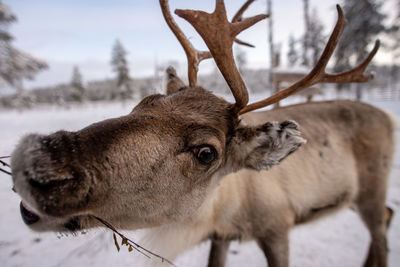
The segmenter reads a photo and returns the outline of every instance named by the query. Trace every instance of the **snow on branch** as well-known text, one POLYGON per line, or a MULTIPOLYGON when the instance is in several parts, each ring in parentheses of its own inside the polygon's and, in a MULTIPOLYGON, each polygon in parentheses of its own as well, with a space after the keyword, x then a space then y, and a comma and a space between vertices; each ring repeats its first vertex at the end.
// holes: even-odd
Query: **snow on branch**
POLYGON ((17 82, 23 79, 33 79, 36 74, 40 71, 44 69, 48 68, 47 63, 34 57, 28 53, 18 50, 6 43, 0 43, 0 63, 0 77, 8 83, 14 86, 17 82))

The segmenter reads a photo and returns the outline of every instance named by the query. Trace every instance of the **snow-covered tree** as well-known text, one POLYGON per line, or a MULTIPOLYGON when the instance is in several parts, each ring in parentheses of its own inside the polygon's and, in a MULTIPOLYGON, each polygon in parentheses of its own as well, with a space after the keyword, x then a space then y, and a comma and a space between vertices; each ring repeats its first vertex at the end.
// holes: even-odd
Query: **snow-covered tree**
POLYGON ((391 86, 393 90, 400 90, 400 65, 393 64, 391 67, 390 74, 390 80, 391 84, 389 85, 391 86))
POLYGON ((274 40, 273 21, 274 21, 273 17, 273 13, 272 0, 267 0, 267 14, 269 15, 268 22, 268 41, 269 51, 270 63, 268 77, 269 83, 272 89, 273 79, 273 70, 275 65, 274 60, 274 40))
MULTIPOLYGON (((350 61, 355 61, 359 62, 367 56, 368 52, 368 46, 374 42, 377 35, 387 30, 383 22, 386 16, 386 15, 381 12, 382 4, 382 0, 345 0, 342 6, 345 16, 349 22, 343 33, 341 40, 338 45, 335 57, 336 60, 334 68, 336 72, 342 71, 350 67, 350 66, 355 63, 350 61)), ((357 86, 357 99, 361 99, 361 87, 357 86)))
POLYGON ((302 61, 302 65, 306 66, 307 68, 310 64, 309 56, 310 40, 310 35, 309 37, 310 29, 310 24, 309 5, 309 0, 303 0, 304 18, 304 22, 305 28, 304 36, 302 41, 303 45, 302 61))
POLYGON ((35 105, 37 101, 36 97, 31 91, 27 90, 22 90, 17 93, 16 98, 14 98, 11 105, 19 109, 27 109, 31 108, 35 105))
POLYGON ((85 96, 85 88, 83 84, 83 80, 82 75, 78 67, 79 66, 74 66, 73 69, 72 76, 71 80, 72 94, 71 94, 74 101, 82 102, 84 100, 85 96))
POLYGON ((9 7, 0 1, 0 80, 17 89, 19 95, 23 90, 23 79, 33 79, 36 74, 40 71, 47 68, 47 64, 43 61, 35 58, 31 55, 12 46, 13 36, 7 31, 10 24, 16 21, 16 16, 11 11, 9 7))
POLYGON ((288 62, 289 66, 294 66, 297 62, 299 58, 299 56, 296 47, 296 41, 293 35, 290 35, 289 38, 288 43, 288 47, 289 49, 287 55, 288 62))
POLYGON ((245 70, 247 63, 247 57, 246 52, 242 49, 238 47, 236 47, 235 52, 235 60, 237 65, 240 72, 243 72, 245 70))
POLYGON ((392 34, 391 34, 393 38, 392 38, 394 42, 392 47, 393 49, 393 53, 396 58, 400 58, 400 0, 397 0, 396 9, 396 13, 395 17, 394 22, 390 30, 392 34))
POLYGON ((128 63, 126 58, 127 52, 120 41, 117 39, 113 47, 111 63, 113 71, 117 74, 117 87, 111 93, 111 99, 117 98, 121 99, 132 98, 132 91, 130 83, 131 83, 131 79, 129 75, 129 70, 128 63))
POLYGON ((302 52, 302 62, 301 64, 307 67, 312 67, 317 61, 323 49, 325 44, 324 27, 318 15, 317 9, 314 7, 312 13, 310 17, 309 10, 309 0, 303 0, 304 12, 305 32, 301 39, 303 47, 302 52))
POLYGON ((281 43, 276 43, 274 44, 273 59, 274 67, 278 67, 281 66, 281 43))
POLYGON ((16 17, 11 11, 8 6, 4 4, 0 1, 0 40, 3 41, 9 41, 13 39, 13 38, 8 32, 8 25, 11 23, 16 21, 16 17))
POLYGON ((313 66, 315 65, 325 46, 326 38, 324 34, 324 26, 321 21, 318 15, 318 12, 316 8, 314 8, 312 14, 310 18, 309 23, 308 35, 309 41, 308 41, 311 54, 311 65, 313 66))

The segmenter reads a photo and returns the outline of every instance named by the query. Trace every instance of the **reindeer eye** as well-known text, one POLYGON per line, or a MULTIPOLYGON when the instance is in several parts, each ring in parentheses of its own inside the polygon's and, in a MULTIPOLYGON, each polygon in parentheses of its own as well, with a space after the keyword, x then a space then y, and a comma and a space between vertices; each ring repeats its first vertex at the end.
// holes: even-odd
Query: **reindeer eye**
POLYGON ((200 163, 205 164, 209 164, 214 161, 217 157, 217 153, 214 147, 210 146, 205 146, 201 147, 198 147, 194 149, 194 153, 200 163))

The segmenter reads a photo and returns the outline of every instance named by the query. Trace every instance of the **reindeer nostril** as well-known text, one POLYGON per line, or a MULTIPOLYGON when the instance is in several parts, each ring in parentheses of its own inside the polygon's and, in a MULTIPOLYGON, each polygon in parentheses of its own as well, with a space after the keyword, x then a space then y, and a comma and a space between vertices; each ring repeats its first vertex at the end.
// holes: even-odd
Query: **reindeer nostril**
POLYGON ((50 189, 64 186, 77 180, 77 178, 73 177, 63 177, 65 178, 55 179, 46 179, 38 180, 30 178, 28 179, 28 183, 34 188, 38 189, 39 190, 50 190, 50 189))
POLYGON ((49 189, 49 185, 48 183, 44 183, 33 179, 28 179, 28 182, 32 187, 43 190, 49 189))

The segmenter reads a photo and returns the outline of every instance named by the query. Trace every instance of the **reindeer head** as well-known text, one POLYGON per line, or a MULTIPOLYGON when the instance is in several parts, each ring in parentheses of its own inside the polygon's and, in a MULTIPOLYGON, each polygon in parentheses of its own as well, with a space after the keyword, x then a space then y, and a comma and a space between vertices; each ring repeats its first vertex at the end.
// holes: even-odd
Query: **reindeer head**
POLYGON ((358 71, 350 71, 339 76, 327 74, 319 70, 325 67, 344 25, 344 19, 339 9, 339 21, 318 65, 318 71, 314 70, 304 79, 276 96, 248 106, 247 89, 235 66, 231 47, 238 33, 267 16, 261 15, 242 20, 240 11, 232 23, 227 21, 223 1, 217 0, 216 9, 212 14, 189 10, 176 10, 177 14, 187 19, 196 29, 210 48, 210 52, 199 52, 194 49, 172 19, 166 0, 159 0, 167 23, 181 42, 188 56, 189 68, 189 86, 185 86, 172 69, 168 70, 169 79, 167 95, 152 95, 142 100, 128 115, 96 123, 76 132, 59 131, 46 136, 31 134, 22 139, 12 155, 11 163, 14 186, 22 198, 21 213, 24 220, 32 229, 62 231, 94 227, 99 224, 92 216, 100 217, 120 228, 131 229, 155 226, 183 220, 191 216, 202 204, 224 175, 244 168, 264 170, 278 163, 306 141, 301 137, 296 122, 286 121, 281 123, 267 122, 263 125, 247 126, 241 123, 239 114, 276 102, 291 92, 299 90, 319 81, 342 80, 346 82, 368 77, 361 75, 366 66, 362 65, 358 71), (213 56, 232 91, 237 103, 232 104, 196 85, 197 66, 200 60, 213 56), (213 38, 216 34, 221 38, 213 38))

